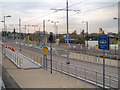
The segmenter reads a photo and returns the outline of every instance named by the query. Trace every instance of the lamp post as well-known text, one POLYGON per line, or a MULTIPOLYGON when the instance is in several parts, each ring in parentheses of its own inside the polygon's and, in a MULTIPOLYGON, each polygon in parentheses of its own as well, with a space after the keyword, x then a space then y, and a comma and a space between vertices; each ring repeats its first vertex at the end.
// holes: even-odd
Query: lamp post
MULTIPOLYGON (((5 48, 7 45, 6 43, 7 39, 6 41, 7 37, 7 28, 5 28, 6 27, 5 23, 6 25, 6 21, 5 21, 7 17, 11 17, 9 14, 8 16, 4 16, 4 37, 5 48), (6 30, 6 34, 5 33, 6 30), (6 39, 5 38, 6 35, 6 39)), ((5 56, 6 56, 6 48, 5 50, 5 56)), ((5 57, 4 57, 4 58, 5 58, 5 57)))
MULTIPOLYGON (((4 32, 3 34, 3 28, 2 31, 2 43, 3 41, 3 36, 4 32)), ((4 21, 0 21, 3 23, 4 23, 4 21)))
MULTIPOLYGON (((51 21, 49 20, 43 20, 43 34, 45 39, 45 33, 46 29, 45 31, 46 28, 46 24, 45 26, 46 21, 51 21)), ((44 43, 43 48, 45 45, 45 40, 44 43)))
POLYGON ((21 18, 19 18, 19 42, 20 52, 21 50, 21 18))
MULTIPOLYGON (((4 35, 3 30, 2 28, 2 36, 1 34, 2 38, 2 43, 3 41, 3 33, 4 35)), ((3 51, 3 46, 2 48, 2 53, 3 51)), ((3 22, 4 24, 4 21, 0 21, 3 22)))
POLYGON ((46 24, 45 26, 46 22, 47 21, 51 21, 49 20, 43 20, 43 32, 45 37, 45 30, 46 32, 45 28, 46 30, 46 24))
POLYGON ((55 31, 56 32, 55 35, 55 43, 57 38, 58 32, 58 28, 56 24, 60 22, 59 21, 53 22, 55 21, 51 21, 51 23, 54 23, 55 31))
POLYGON ((87 37, 87 50, 88 48, 88 21, 81 21, 86 23, 86 27, 87 37))
POLYGON ((119 18, 115 17, 113 19, 118 21, 118 57, 120 60, 120 25, 119 27, 120 22, 119 18))
MULTIPOLYGON (((33 28, 34 26, 34 33, 35 31, 35 27, 39 26, 37 25, 32 25, 33 28)), ((32 34, 32 38, 33 40, 33 36, 32 34)))
MULTIPOLYGON (((6 31, 6 33, 4 33, 4 37, 5 38, 5 36, 7 40, 7 32, 6 23, 6 19, 7 17, 11 17, 9 14, 8 16, 4 16, 4 32, 6 31)), ((6 40, 4 38, 4 40, 5 42, 6 40)))

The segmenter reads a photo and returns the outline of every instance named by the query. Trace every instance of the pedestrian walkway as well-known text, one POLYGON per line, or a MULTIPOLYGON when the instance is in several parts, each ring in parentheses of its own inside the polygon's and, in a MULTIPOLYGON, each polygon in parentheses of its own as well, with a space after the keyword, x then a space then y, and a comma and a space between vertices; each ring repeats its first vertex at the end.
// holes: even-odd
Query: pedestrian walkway
POLYGON ((16 51, 14 52, 8 49, 6 49, 6 54, 9 59, 15 63, 20 63, 15 60, 21 61, 17 59, 18 58, 21 58, 22 59, 21 63, 22 62, 20 65, 20 68, 24 68, 22 69, 29 68, 40 68, 42 66, 40 65, 35 64, 37 63, 32 62, 32 59, 27 57, 20 53, 16 51), (17 56, 17 58, 15 57, 17 56))
POLYGON ((49 70, 46 71, 42 69, 30 69, 24 70, 26 69, 20 69, 16 68, 16 67, 7 57, 5 61, 3 57, 3 66, 11 76, 21 88, 94 88, 94 86, 90 84, 86 83, 86 85, 84 81, 77 80, 73 78, 69 77, 65 75, 60 73, 54 72, 51 74, 49 70))

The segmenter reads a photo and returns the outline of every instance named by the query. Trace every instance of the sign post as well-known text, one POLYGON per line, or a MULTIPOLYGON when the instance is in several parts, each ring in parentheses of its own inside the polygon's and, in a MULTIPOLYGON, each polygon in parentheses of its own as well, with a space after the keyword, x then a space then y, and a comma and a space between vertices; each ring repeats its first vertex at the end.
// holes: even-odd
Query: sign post
POLYGON ((99 49, 102 49, 103 51, 103 88, 105 88, 105 50, 109 50, 109 39, 107 35, 99 35, 98 41, 98 45, 99 49))
POLYGON ((54 33, 50 32, 49 40, 50 42, 50 55, 51 67, 51 75, 52 73, 52 46, 53 38, 53 34, 54 33))
POLYGON ((47 47, 43 47, 43 67, 46 71, 47 69, 47 47))

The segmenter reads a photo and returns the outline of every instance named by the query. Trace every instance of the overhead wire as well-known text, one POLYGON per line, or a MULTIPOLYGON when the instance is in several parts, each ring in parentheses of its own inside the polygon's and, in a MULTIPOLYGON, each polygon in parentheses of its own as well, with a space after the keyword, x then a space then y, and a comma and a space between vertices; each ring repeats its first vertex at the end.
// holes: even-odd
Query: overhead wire
MULTIPOLYGON (((53 14, 57 12, 55 10, 54 12, 43 15, 35 18, 34 19, 39 18, 40 20, 40 18, 48 16, 53 14)), ((87 1, 85 0, 82 1, 69 6, 67 7, 72 7, 81 3, 84 1, 87 1)), ((33 20, 33 19, 29 19, 32 20, 33 20)), ((64 7, 63 9, 65 9, 64 7)), ((29 20, 28 19, 28 21, 29 21, 29 20)), ((26 21, 25 20, 25 22, 26 22, 26 21)))
MULTIPOLYGON (((82 13, 76 13, 68 16, 71 17, 72 16, 81 14, 93 11, 105 8, 110 7, 117 5, 118 4, 112 4, 112 5, 101 7, 89 10, 81 12, 82 13)), ((66 17, 62 17, 60 18, 64 18, 66 17)))

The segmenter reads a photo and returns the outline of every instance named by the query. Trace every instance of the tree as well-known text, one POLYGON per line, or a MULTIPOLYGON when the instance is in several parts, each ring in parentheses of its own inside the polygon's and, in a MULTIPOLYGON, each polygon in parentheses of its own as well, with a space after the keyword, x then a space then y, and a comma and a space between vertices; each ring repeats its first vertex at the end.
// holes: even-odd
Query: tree
POLYGON ((99 28, 99 35, 105 35, 104 30, 101 28, 99 28))

